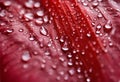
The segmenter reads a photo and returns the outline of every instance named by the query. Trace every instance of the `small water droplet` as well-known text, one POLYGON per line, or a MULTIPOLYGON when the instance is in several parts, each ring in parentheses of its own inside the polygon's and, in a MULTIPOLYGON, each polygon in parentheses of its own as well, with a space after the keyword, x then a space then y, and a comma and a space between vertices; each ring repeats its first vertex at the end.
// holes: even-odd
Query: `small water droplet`
POLYGON ((33 35, 30 35, 29 39, 30 41, 34 41, 35 39, 33 35))
POLYGON ((39 25, 43 24, 43 22, 42 18, 37 18, 35 21, 35 23, 39 25))
POLYGON ((22 55, 22 60, 26 62, 30 60, 31 58, 30 53, 27 51, 25 51, 22 55))
POLYGON ((45 51, 44 55, 45 54, 47 56, 51 55, 50 54, 50 52, 49 51, 45 51))
POLYGON ((68 80, 69 78, 68 74, 67 76, 66 74, 64 77, 64 80, 68 80))
POLYGON ((64 51, 68 51, 69 50, 67 42, 66 41, 62 47, 63 52, 64 51))
POLYGON ((45 64, 42 63, 41 65, 41 69, 45 69, 45 64))
POLYGON ((89 33, 87 33, 87 37, 91 37, 91 34, 89 33))
POLYGON ((0 12, 0 17, 5 17, 5 15, 6 15, 4 10, 3 10, 1 11, 0 12))
POLYGON ((74 75, 75 72, 74 69, 71 69, 68 71, 70 75, 74 75))
POLYGON ((99 17, 97 18, 102 18, 104 16, 100 13, 99 12, 97 16, 99 17))
POLYGON ((37 16, 43 16, 44 14, 43 10, 40 10, 36 12, 37 16))
POLYGON ((47 16, 43 16, 45 17, 43 19, 46 24, 48 21, 49 21, 47 16))
POLYGON ((25 31, 21 28, 17 31, 21 32, 25 31))
POLYGON ((68 61, 68 66, 72 66, 73 65, 72 61, 68 61))
POLYGON ((68 56, 68 58, 72 58, 72 54, 70 53, 66 56, 68 56))
POLYGON ((90 78, 87 78, 86 81, 89 82, 90 82, 90 78))
POLYGON ((48 32, 47 29, 43 26, 41 26, 40 31, 41 34, 45 36, 49 33, 48 32))
POLYGON ((63 44, 64 40, 63 35, 60 39, 60 43, 61 41, 63 44))
POLYGON ((97 2, 93 2, 92 5, 94 7, 96 7, 100 4, 97 2))
POLYGON ((78 68, 77 71, 79 73, 82 71, 80 70, 82 69, 78 68))
POLYGON ((82 51, 81 54, 84 55, 85 55, 85 51, 82 51))

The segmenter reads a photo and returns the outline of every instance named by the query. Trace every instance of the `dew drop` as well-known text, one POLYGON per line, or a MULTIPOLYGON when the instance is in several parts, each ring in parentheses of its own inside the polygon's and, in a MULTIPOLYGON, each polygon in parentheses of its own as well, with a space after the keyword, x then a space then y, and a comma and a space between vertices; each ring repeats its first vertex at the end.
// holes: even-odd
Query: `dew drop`
POLYGON ((42 63, 41 65, 41 69, 45 69, 45 64, 42 63))
POLYGON ((91 37, 91 34, 89 33, 87 33, 87 37, 91 37))
POLYGON ((86 81, 89 82, 90 82, 90 78, 87 78, 86 81))
POLYGON ((29 2, 25 2, 25 6, 28 8, 33 8, 33 1, 31 0, 27 1, 29 2))
POLYGON ((47 16, 43 16, 45 17, 43 19, 46 24, 48 21, 49 21, 47 16))
POLYGON ((41 3, 38 2, 34 3, 34 7, 37 8, 41 7, 40 6, 40 4, 41 3))
POLYGON ((43 16, 44 14, 43 10, 40 10, 36 12, 37 16, 43 16))
POLYGON ((64 78, 64 80, 68 80, 69 79, 68 75, 65 75, 64 78))
POLYGON ((43 26, 41 26, 40 31, 41 34, 45 36, 49 33, 48 32, 47 29, 43 26))
POLYGON ((0 11, 0 17, 5 17, 6 13, 5 15, 5 11, 1 10, 3 11, 0 11))
POLYGON ((85 51, 82 51, 81 54, 84 55, 85 55, 85 51))
POLYGON ((82 71, 80 70, 82 69, 78 68, 77 71, 79 73, 82 71))
POLYGON ((68 66, 72 66, 73 65, 72 61, 69 61, 68 64, 68 66))
POLYGON ((30 41, 34 41, 35 39, 33 35, 30 35, 29 39, 30 41))
POLYGON ((62 47, 63 52, 64 51, 68 51, 69 50, 67 42, 66 41, 62 47))
POLYGON ((70 75, 74 75, 75 72, 74 69, 71 69, 68 71, 70 75))
POLYGON ((45 54, 47 56, 51 55, 50 54, 50 52, 49 51, 45 51, 44 55, 45 54))
POLYGON ((30 60, 31 58, 31 57, 28 51, 25 51, 22 55, 22 60, 26 62, 30 60))
POLYGON ((33 14, 31 13, 26 13, 25 15, 24 13, 25 18, 32 20, 33 18, 33 14))
POLYGON ((21 32, 25 31, 21 28, 17 31, 21 32))
POLYGON ((10 6, 11 5, 11 1, 5 1, 4 4, 6 6, 10 6))
POLYGON ((99 12, 97 16, 99 17, 97 18, 102 18, 104 16, 100 13, 99 12))
POLYGON ((43 24, 43 22, 42 18, 37 18, 35 21, 35 23, 39 25, 43 24))
POLYGON ((7 29, 6 32, 9 33, 13 33, 15 31, 12 29, 7 29))
POLYGON ((66 56, 68 56, 68 58, 72 58, 72 54, 70 53, 66 56))
POLYGON ((93 7, 97 7, 99 3, 97 2, 93 2, 92 5, 93 7))
POLYGON ((112 28, 110 21, 108 21, 106 25, 104 26, 104 30, 105 32, 109 32, 113 29, 112 28))

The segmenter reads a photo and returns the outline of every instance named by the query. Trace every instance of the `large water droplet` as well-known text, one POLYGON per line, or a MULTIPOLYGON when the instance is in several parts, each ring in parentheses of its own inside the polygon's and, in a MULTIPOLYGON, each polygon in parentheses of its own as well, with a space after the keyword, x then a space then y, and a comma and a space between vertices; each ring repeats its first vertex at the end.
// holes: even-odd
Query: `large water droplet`
POLYGON ((5 6, 9 6, 13 3, 10 1, 5 1, 4 4, 5 6))
POLYGON ((31 58, 30 53, 27 51, 25 51, 22 55, 22 60, 26 62, 30 60, 31 58))
POLYGON ((27 1, 29 2, 25 2, 25 6, 28 8, 33 8, 33 4, 34 4, 32 0, 27 1))

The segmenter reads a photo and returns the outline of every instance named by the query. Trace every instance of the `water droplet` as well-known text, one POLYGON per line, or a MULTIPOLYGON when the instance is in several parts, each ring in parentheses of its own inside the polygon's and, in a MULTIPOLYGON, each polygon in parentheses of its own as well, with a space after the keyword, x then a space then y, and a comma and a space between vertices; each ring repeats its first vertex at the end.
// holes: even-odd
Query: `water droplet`
POLYGON ((43 24, 43 22, 42 18, 37 18, 35 21, 35 23, 39 25, 43 24))
POLYGON ((106 25, 104 27, 104 31, 108 33, 112 30, 111 22, 109 20, 106 25))
POLYGON ((93 7, 97 7, 99 3, 97 2, 93 2, 92 5, 93 7))
POLYGON ((64 75, 64 71, 60 71, 59 74, 63 76, 64 75))
POLYGON ((97 16, 99 17, 97 18, 102 18, 104 16, 100 13, 99 12, 97 16))
POLYGON ((74 69, 71 69, 68 71, 70 75, 74 75, 75 72, 74 69))
POLYGON ((65 75, 64 78, 64 80, 68 80, 69 76, 67 75, 65 75))
POLYGON ((22 55, 22 60, 26 62, 30 60, 31 58, 30 53, 27 51, 25 51, 22 55))
POLYGON ((29 68, 28 67, 28 64, 24 64, 23 67, 25 69, 29 68))
POLYGON ((0 12, 0 17, 5 17, 5 15, 6 15, 4 10, 3 10, 1 11, 0 12))
POLYGON ((80 70, 82 69, 78 68, 77 71, 79 73, 82 71, 80 70))
POLYGON ((12 29, 7 29, 6 32, 9 33, 13 33, 15 31, 12 29))
POLYGON ((72 58, 72 54, 70 53, 66 56, 68 56, 68 58, 72 58))
POLYGON ((41 34, 46 36, 48 33, 47 29, 43 26, 41 26, 40 31, 41 34))
POLYGON ((27 1, 29 2, 25 2, 25 6, 28 8, 33 8, 33 1, 31 0, 27 1))
POLYGON ((30 35, 29 40, 31 41, 35 40, 34 36, 32 35, 30 35))
POLYGON ((46 24, 48 21, 49 21, 47 16, 43 16, 45 17, 43 19, 46 24))
POLYGON ((72 66, 73 65, 72 61, 69 61, 68 64, 68 66, 72 66))
POLYGON ((60 76, 57 76, 56 79, 59 80, 61 79, 60 76))
POLYGON ((60 42, 62 42, 63 44, 64 40, 63 35, 62 37, 61 35, 60 42))
POLYGON ((89 82, 90 82, 90 78, 87 78, 86 81, 89 82))
POLYGON ((33 14, 31 13, 27 13, 23 15, 26 16, 24 17, 30 20, 34 19, 33 18, 33 14))
POLYGON ((38 2, 34 3, 34 7, 37 8, 41 7, 40 6, 40 4, 41 3, 38 2))
POLYGON ((6 6, 10 6, 11 5, 11 1, 5 1, 4 4, 6 6))
POLYGON ((42 63, 41 65, 41 69, 44 69, 45 68, 45 64, 42 63))
POLYGON ((82 51, 81 54, 84 55, 85 55, 85 51, 82 51))
POLYGON ((21 28, 17 31, 21 32, 25 31, 21 28))
POLYGON ((37 16, 43 16, 44 14, 43 10, 40 10, 36 12, 37 16))
POLYGON ((89 33, 87 33, 87 37, 91 37, 91 34, 89 33))
POLYGON ((69 50, 67 42, 66 41, 62 47, 63 52, 64 51, 68 51, 69 50))
POLYGON ((45 54, 47 56, 51 55, 50 54, 50 52, 49 51, 45 51, 44 55, 45 54))

